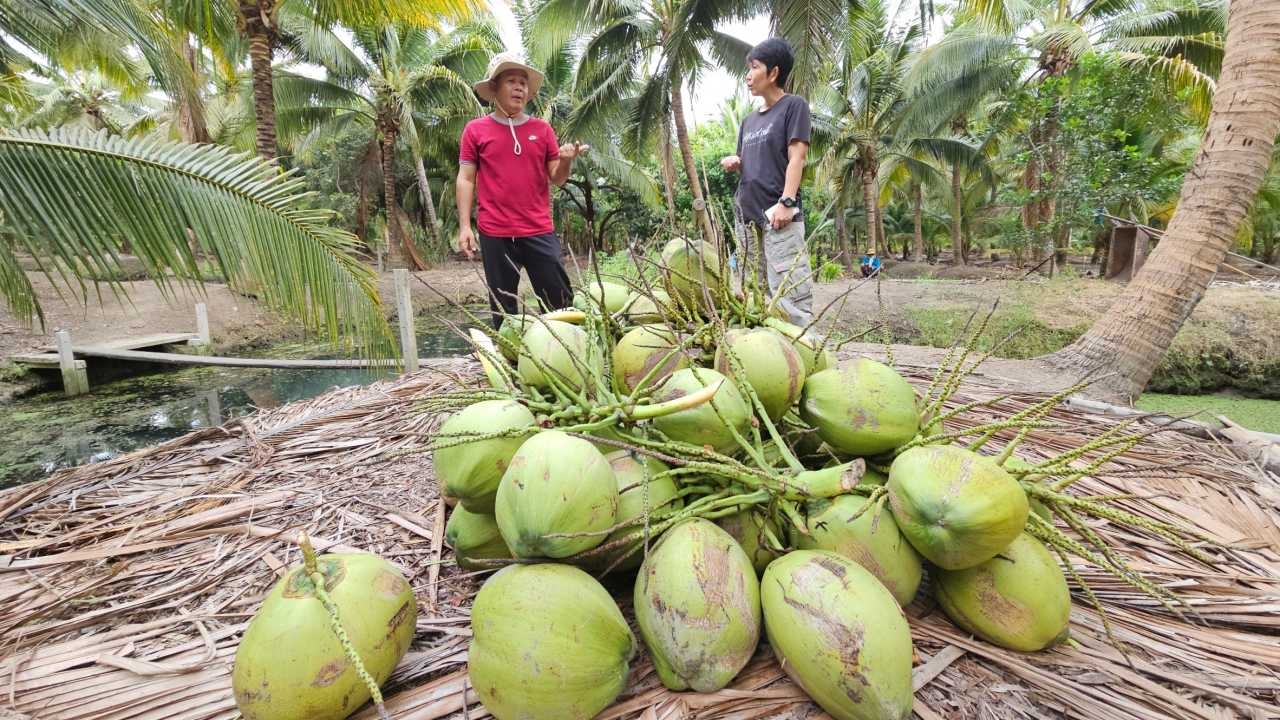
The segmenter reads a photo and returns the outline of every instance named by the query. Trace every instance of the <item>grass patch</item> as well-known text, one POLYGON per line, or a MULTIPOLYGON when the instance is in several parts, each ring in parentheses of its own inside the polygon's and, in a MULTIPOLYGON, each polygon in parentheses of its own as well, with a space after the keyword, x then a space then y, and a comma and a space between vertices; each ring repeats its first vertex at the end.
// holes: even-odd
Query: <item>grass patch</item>
MULTIPOLYGON (((1077 339, 1088 327, 1084 325, 1067 328, 1053 328, 1039 321, 1026 306, 1013 306, 992 316, 977 346, 978 351, 986 352, 1006 337, 1013 335, 995 354, 999 358, 1026 359, 1057 351, 1077 339)), ((907 310, 906 315, 918 340, 911 343, 940 347, 949 347, 963 331, 972 310, 957 308, 912 308, 907 310)))
POLYGON ((1212 415, 1222 415, 1247 428, 1264 432, 1280 434, 1280 401, 1237 397, 1226 395, 1173 395, 1157 393, 1144 393, 1135 405, 1142 410, 1180 416, 1202 411, 1208 412, 1208 416, 1192 418, 1213 423, 1212 415))

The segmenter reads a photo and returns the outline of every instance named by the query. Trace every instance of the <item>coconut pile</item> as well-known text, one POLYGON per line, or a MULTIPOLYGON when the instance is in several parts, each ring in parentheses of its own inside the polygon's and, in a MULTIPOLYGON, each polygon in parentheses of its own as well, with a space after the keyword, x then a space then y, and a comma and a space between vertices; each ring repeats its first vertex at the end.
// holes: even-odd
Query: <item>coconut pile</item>
MULTIPOLYGON (((1072 485, 1142 440, 1122 423, 1090 442, 1032 461, 1016 455, 1019 445, 1076 386, 1005 417, 948 430, 985 402, 946 407, 962 380, 984 359, 973 351, 982 321, 919 393, 891 366, 863 357, 838 365, 824 342, 797 326, 748 278, 734 282, 712 246, 675 238, 664 248, 655 283, 593 281, 572 310, 508 317, 498 332, 470 331, 487 384, 439 393, 422 403, 424 412, 450 414, 425 447, 452 508, 445 534, 460 568, 493 570, 472 605, 468 678, 487 711, 500 720, 592 718, 615 702, 626 686, 633 662, 645 651, 666 689, 710 693, 729 687, 766 639, 784 672, 835 719, 902 719, 913 713, 913 637, 904 611, 928 578, 927 591, 957 627, 1001 648, 1032 653, 1069 640, 1071 599, 1064 567, 1100 614, 1103 608, 1068 557, 1081 558, 1178 614, 1179 599, 1128 565, 1092 524, 1100 520, 1144 530, 1174 553, 1209 562, 1198 545, 1211 540, 1187 527, 1134 514, 1108 498, 1074 495, 1072 485), (630 586, 637 636, 602 581, 630 586)), ((391 564, 372 556, 316 555, 303 543, 305 563, 281 580, 251 624, 239 648, 233 680, 237 705, 248 720, 342 719, 371 698, 381 708, 380 688, 409 646, 416 607, 407 583, 391 564)))

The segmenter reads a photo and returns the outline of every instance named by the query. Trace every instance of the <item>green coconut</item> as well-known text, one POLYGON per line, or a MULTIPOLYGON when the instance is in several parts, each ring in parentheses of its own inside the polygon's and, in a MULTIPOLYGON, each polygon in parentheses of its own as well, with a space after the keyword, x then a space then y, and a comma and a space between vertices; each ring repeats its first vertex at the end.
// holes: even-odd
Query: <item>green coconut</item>
POLYGON ((800 406, 801 417, 817 429, 823 440, 838 452, 859 456, 873 456, 893 449, 910 441, 918 433, 918 413, 913 389, 898 373, 888 366, 863 356, 841 367, 818 371, 806 379, 800 406))
POLYGON ((1023 532, 994 557, 974 567, 961 570, 941 570, 933 575, 935 595, 945 613, 961 628, 1001 647, 1024 652, 1038 651, 1065 640, 1068 634, 1071 599, 1065 576, 1057 561, 1042 542, 1023 532))
POLYGON ((815 550, 799 550, 788 554, 770 564, 761 583, 761 597, 767 637, 785 672, 824 710, 837 720, 904 720, 911 715, 913 704, 912 677, 912 641, 906 618, 892 594, 867 570, 839 554, 815 550))
POLYGON ((553 564, 514 565, 495 573, 480 590, 471 609, 471 641, 468 653, 468 675, 486 710, 499 720, 589 720, 613 702, 625 687, 636 643, 624 617, 607 591, 587 573, 572 566, 553 564))
POLYGON ((689 358, 683 353, 676 350, 680 344, 676 335, 669 327, 658 323, 634 328, 622 336, 612 351, 612 372, 615 386, 627 394, 633 392, 639 383, 647 377, 647 387, 655 387, 675 371, 689 366, 689 358))
POLYGON ((620 311, 625 304, 630 291, 625 285, 605 281, 589 282, 585 286, 592 299, 598 304, 602 304, 606 312, 612 314, 620 311))
POLYGON ((799 399, 806 375, 801 356, 782 335, 768 328, 730 330, 725 334, 724 342, 716 352, 715 369, 726 376, 733 376, 732 364, 726 350, 733 352, 746 376, 738 378, 749 385, 759 398, 769 419, 778 421, 799 399))
POLYGON ((619 497, 616 479, 608 461, 590 442, 556 430, 544 430, 529 438, 512 459, 500 482, 495 501, 495 515, 502 537, 515 555, 522 558, 541 557, 562 558, 593 548, 602 542, 608 529, 616 523, 619 497), (576 537, 554 537, 560 534, 581 534, 594 533, 576 537))
MULTIPOLYGON (((357 673, 331 627, 330 615, 315 594, 315 586, 302 565, 294 568, 273 587, 249 625, 237 649, 232 676, 232 687, 237 707, 245 720, 339 720, 348 716, 371 697, 367 686, 357 673)), ((369 553, 320 555, 316 564, 324 579, 324 587, 336 607, 344 630, 365 668, 379 686, 385 682, 407 650, 414 635, 417 608, 410 585, 391 563, 369 553)))
POLYGON ((720 258, 714 246, 704 241, 695 241, 682 238, 671 239, 664 247, 661 256, 664 283, 671 298, 686 308, 698 309, 706 306, 708 294, 713 300, 721 289, 725 275, 720 258))
POLYGON ((712 522, 699 518, 683 522, 665 532, 639 569, 633 599, 637 623, 661 681, 668 689, 714 692, 726 687, 751 658, 759 641, 761 617, 758 579, 752 563, 735 540, 712 522))
POLYGON ((434 470, 447 495, 458 498, 459 502, 473 513, 492 513, 499 483, 511 459, 519 448, 536 429, 536 418, 526 406, 511 400, 485 400, 473 404, 456 413, 443 423, 436 435, 438 440, 452 442, 472 437, 525 430, 529 432, 465 442, 440 448, 433 453, 434 470))
POLYGON ((719 389, 711 400, 698 406, 653 419, 654 426, 671 439, 701 446, 709 446, 720 452, 728 452, 738 447, 731 428, 746 437, 748 433, 752 415, 745 400, 735 384, 717 371, 704 368, 684 368, 672 373, 654 393, 651 400, 656 403, 672 400, 720 383, 719 389))
MULTIPOLYGON (((638 455, 626 450, 620 450, 606 455, 618 486, 619 496, 617 520, 618 524, 633 520, 658 511, 665 512, 683 507, 676 484, 670 476, 655 477, 670 469, 665 464, 651 457, 638 455)), ((614 571, 632 570, 639 567, 645 555, 639 547, 645 543, 642 535, 592 565, 604 569, 613 566, 614 571), (626 558, 615 564, 625 554, 626 558)), ((636 534, 640 528, 627 528, 618 530, 608 536, 603 544, 608 544, 627 536, 636 534)))
POLYGON ((499 340, 497 343, 499 350, 504 357, 511 362, 516 362, 518 358, 518 350, 521 344, 524 333, 534 321, 530 316, 522 314, 518 315, 505 315, 498 331, 499 340))
POLYGON ((517 365, 518 372, 524 383, 545 389, 552 386, 553 378, 561 384, 573 389, 583 389, 589 381, 588 368, 603 370, 601 364, 590 350, 586 333, 581 327, 559 320, 538 319, 529 323, 521 341, 522 345, 517 365))
POLYGON ((775 330, 789 340, 793 347, 799 354, 804 364, 806 375, 810 375, 816 372, 836 366, 835 356, 829 349, 825 348, 820 340, 811 334, 805 332, 804 328, 782 319, 770 318, 765 321, 766 326, 775 330))
POLYGON ((809 535, 793 533, 797 548, 827 550, 851 559, 872 573, 889 590, 900 605, 905 606, 912 601, 921 582, 923 571, 921 558, 900 531, 889 511, 877 512, 874 508, 865 510, 868 499, 857 495, 843 495, 836 498, 810 501, 808 517, 809 535))
POLYGON ((891 466, 887 485, 890 504, 894 517, 903 533, 920 554, 943 569, 958 570, 973 567, 990 559, 1009 545, 1023 531, 1029 512, 1027 497, 1019 483, 990 458, 962 448, 951 446, 920 446, 908 450, 897 457, 891 466))
POLYGON ((480 570, 488 566, 475 562, 479 560, 512 558, 511 552, 502 538, 495 517, 490 514, 482 514, 470 512, 464 507, 457 507, 451 513, 445 528, 445 538, 447 543, 453 550, 457 565, 466 570, 480 570))
POLYGON ((624 306, 623 315, 629 323, 638 324, 659 323, 665 321, 666 315, 671 312, 672 300, 668 293, 660 289, 653 289, 647 295, 634 291, 628 296, 624 306))
POLYGON ((716 523, 738 542, 749 559, 758 575, 763 573, 767 565, 782 554, 767 545, 765 529, 781 542, 786 543, 781 529, 773 519, 755 510, 749 509, 718 519, 716 523))

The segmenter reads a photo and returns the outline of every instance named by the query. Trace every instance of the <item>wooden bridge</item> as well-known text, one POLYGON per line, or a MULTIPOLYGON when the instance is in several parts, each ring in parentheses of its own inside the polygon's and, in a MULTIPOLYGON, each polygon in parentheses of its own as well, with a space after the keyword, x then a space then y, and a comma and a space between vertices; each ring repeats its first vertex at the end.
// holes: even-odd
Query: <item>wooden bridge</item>
POLYGON ((208 349, 211 343, 206 305, 202 303, 196 305, 196 333, 164 333, 122 338, 106 342, 80 345, 73 343, 68 330, 55 332, 56 343, 40 348, 38 352, 11 356, 11 361, 36 369, 61 371, 65 393, 72 396, 87 393, 89 389, 87 358, 95 359, 196 366, 210 366, 281 369, 353 369, 397 367, 403 366, 406 371, 414 371, 435 360, 418 358, 407 270, 396 270, 395 275, 400 332, 403 357, 390 359, 296 359, 227 357, 163 351, 173 346, 186 345, 208 349))

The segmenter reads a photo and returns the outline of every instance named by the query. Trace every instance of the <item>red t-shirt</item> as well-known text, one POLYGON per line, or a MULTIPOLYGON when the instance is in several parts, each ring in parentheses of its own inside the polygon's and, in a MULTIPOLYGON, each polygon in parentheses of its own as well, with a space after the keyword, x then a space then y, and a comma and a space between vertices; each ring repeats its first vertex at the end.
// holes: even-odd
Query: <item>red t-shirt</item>
POLYGON ((513 127, 522 149, 520 155, 515 154, 512 133, 508 123, 487 115, 471 121, 466 125, 461 138, 460 161, 476 165, 477 221, 480 232, 486 235, 504 237, 526 237, 553 232, 550 195, 550 182, 547 163, 559 157, 559 147, 555 133, 546 121, 533 117, 513 127))

